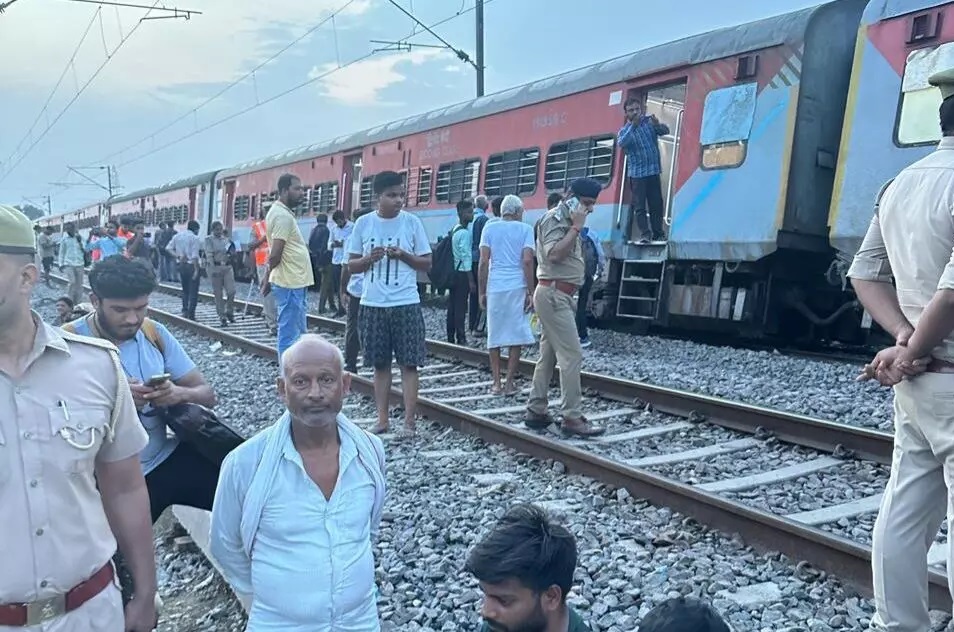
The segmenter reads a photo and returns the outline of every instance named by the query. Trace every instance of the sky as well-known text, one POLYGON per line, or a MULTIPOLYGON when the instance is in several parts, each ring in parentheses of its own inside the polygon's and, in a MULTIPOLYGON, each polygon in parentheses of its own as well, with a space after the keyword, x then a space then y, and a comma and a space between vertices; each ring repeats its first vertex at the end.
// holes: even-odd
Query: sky
MULTIPOLYGON (((426 47, 390 52, 370 40, 408 40, 415 44, 440 45, 388 0, 123 0, 128 3, 200 11, 189 18, 148 19, 172 13, 64 0, 17 0, 0 15, 0 109, 0 203, 46 206, 48 196, 54 214, 105 198, 106 166, 113 167, 115 192, 126 193, 306 145, 475 97, 475 70, 446 49, 426 47)), ((637 0, 485 0, 485 89, 487 94, 686 36, 811 6, 818 0, 637 0)), ((433 30, 472 58, 476 48, 474 0, 395 0, 427 26, 447 19, 433 30)))

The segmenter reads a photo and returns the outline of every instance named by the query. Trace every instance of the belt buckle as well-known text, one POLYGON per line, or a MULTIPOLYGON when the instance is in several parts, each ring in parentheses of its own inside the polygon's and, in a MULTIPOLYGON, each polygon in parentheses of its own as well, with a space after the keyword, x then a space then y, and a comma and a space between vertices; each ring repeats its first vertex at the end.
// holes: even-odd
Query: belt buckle
POLYGON ((29 626, 45 623, 66 613, 66 595, 58 595, 47 599, 36 601, 26 604, 27 616, 26 625, 29 626))

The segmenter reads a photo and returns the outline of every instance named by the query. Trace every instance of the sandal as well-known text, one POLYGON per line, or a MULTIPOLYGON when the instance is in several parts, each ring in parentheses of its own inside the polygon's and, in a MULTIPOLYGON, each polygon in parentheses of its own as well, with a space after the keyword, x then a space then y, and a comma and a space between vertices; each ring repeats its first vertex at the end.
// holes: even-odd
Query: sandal
POLYGON ((493 386, 490 390, 491 395, 495 396, 499 396, 503 394, 503 392, 504 392, 502 388, 497 386, 493 386))
POLYGON ((371 433, 377 435, 386 434, 389 430, 389 424, 382 424, 379 422, 374 425, 369 431, 371 433))

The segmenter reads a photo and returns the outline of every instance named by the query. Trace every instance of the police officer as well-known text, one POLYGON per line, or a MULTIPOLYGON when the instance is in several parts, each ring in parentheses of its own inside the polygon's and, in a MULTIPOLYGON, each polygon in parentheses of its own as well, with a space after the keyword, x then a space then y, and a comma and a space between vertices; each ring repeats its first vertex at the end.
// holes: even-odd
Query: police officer
MULTIPOLYGON (((848 274, 860 301, 876 321, 896 339, 897 345, 881 351, 866 368, 864 377, 876 377, 882 384, 894 386, 895 435, 892 468, 873 533, 872 560, 876 611, 870 629, 898 632, 919 632, 932 629, 928 611, 927 554, 947 509, 950 520, 954 485, 954 341, 954 85, 954 68, 931 76, 929 82, 941 89, 940 125, 943 136, 935 152, 902 171, 883 192, 874 217, 848 274)), ((948 550, 947 565, 950 583, 954 566, 954 555, 948 550)))
POLYGON ((222 222, 216 221, 211 224, 211 234, 206 237, 204 244, 204 254, 215 300, 217 314, 223 326, 234 321, 234 308, 235 286, 234 271, 231 262, 235 249, 233 242, 225 236, 222 222), (223 289, 225 295, 223 299, 223 289))
POLYGON ((585 266, 581 246, 580 233, 602 187, 601 182, 582 177, 572 183, 568 195, 552 210, 548 211, 536 226, 537 274, 538 282, 533 297, 533 304, 542 327, 539 359, 535 368, 525 424, 532 429, 544 429, 553 421, 547 412, 548 404, 547 393, 555 365, 559 364, 562 397, 561 408, 562 429, 564 433, 587 437, 603 434, 605 428, 592 426, 583 416, 580 374, 582 362, 582 350, 576 326, 577 305, 575 296, 584 280, 585 266))
POLYGON ((151 631, 156 627, 156 574, 148 496, 139 463, 139 451, 148 443, 114 347, 105 341, 71 335, 45 324, 30 308, 30 295, 39 277, 34 261, 35 243, 30 221, 16 209, 0 205, 0 361, 0 506, 4 515, 0 545, 0 630, 26 630, 33 632, 151 631), (124 610, 110 561, 118 542, 134 576, 138 592, 124 610))

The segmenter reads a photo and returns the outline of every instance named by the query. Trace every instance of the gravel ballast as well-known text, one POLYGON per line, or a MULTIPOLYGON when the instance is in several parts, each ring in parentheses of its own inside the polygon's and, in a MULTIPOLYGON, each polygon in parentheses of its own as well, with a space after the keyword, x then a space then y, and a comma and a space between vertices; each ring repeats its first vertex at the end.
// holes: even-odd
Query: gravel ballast
MULTIPOLYGON (((812 572, 779 555, 760 555, 735 540, 704 528, 665 508, 654 507, 590 479, 566 474, 562 464, 538 460, 423 422, 417 440, 388 442, 389 499, 376 553, 382 622, 385 630, 450 630, 477 629, 480 593, 475 581, 460 572, 468 549, 512 503, 523 501, 542 502, 577 535, 580 558, 571 603, 578 607, 596 631, 633 631, 639 619, 656 603, 676 595, 697 595, 713 602, 738 630, 810 630, 816 632, 863 629, 872 615, 872 602, 855 597, 832 578, 812 572), (744 606, 742 596, 757 584, 772 597, 764 603, 744 606), (481 474, 496 474, 495 482, 474 477, 481 474)), ((172 328, 219 394, 218 412, 224 421, 245 433, 257 432, 274 421, 282 411, 275 389, 276 365, 172 328)), ((240 609, 216 576, 214 591, 222 590, 218 607, 196 594, 196 611, 178 620, 195 622, 215 611, 218 619, 206 618, 200 627, 165 627, 160 629, 233 629, 244 620, 240 609)), ((168 603, 208 579, 207 567, 174 564, 177 555, 159 557, 164 572, 177 579, 163 583, 163 597, 168 603)), ((352 396, 347 403, 359 405, 347 411, 353 417, 369 417, 373 410, 369 401, 352 396)), ((41 287, 36 296, 56 294, 41 287)), ((41 310, 48 317, 52 304, 41 310)))

